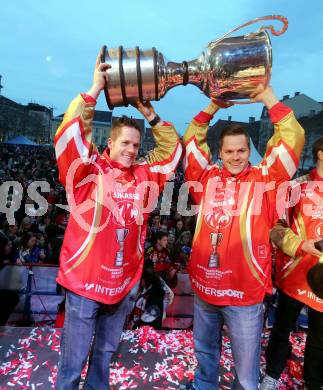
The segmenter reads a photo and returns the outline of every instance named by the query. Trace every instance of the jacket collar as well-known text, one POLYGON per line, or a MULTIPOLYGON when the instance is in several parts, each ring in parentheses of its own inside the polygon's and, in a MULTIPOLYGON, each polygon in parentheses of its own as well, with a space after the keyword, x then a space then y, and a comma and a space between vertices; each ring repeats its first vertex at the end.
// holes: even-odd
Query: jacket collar
POLYGON ((133 170, 133 166, 127 167, 126 167, 122 164, 115 161, 110 158, 109 153, 110 152, 109 148, 106 148, 102 154, 102 157, 107 161, 108 165, 112 168, 116 168, 120 173, 117 175, 116 180, 118 182, 125 183, 123 184, 127 183, 129 184, 133 182, 135 177, 133 170))
POLYGON ((234 175, 228 171, 224 166, 222 169, 222 178, 235 178, 235 180, 238 180, 245 176, 249 173, 251 169, 251 165, 249 161, 248 165, 237 175, 234 175))
POLYGON ((106 159, 109 165, 113 168, 117 168, 121 170, 122 171, 132 171, 132 166, 128 168, 129 167, 126 167, 122 164, 111 159, 110 156, 110 149, 108 148, 106 148, 102 154, 102 157, 106 159))

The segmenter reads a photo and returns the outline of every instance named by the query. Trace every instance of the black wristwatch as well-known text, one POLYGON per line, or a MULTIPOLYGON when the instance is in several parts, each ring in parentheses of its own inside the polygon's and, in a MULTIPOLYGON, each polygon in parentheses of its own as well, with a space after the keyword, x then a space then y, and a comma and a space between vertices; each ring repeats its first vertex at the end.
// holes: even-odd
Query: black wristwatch
POLYGON ((149 120, 149 125, 153 127, 154 126, 161 120, 160 117, 156 114, 154 118, 150 121, 149 120))

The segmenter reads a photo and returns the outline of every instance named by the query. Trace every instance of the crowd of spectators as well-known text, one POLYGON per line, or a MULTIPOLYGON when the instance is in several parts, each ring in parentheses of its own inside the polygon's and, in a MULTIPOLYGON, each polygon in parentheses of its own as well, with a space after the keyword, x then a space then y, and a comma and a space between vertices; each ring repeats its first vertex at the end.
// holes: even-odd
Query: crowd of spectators
MULTIPOLYGON (((0 213, 0 233, 4 241, 8 242, 1 249, 1 264, 14 263, 18 264, 33 263, 59 264, 59 253, 67 222, 68 214, 65 209, 57 205, 67 205, 65 191, 59 182, 54 151, 52 147, 43 147, 0 145, 0 184, 7 182, 13 182, 18 183, 22 193, 17 197, 21 200, 20 207, 14 212, 14 223, 8 220, 6 213, 0 213), (28 187, 37 181, 49 183, 49 192, 42 192, 38 189, 39 194, 46 199, 48 206, 43 215, 38 216, 29 211, 31 207, 37 210, 38 203, 31 199, 28 194, 28 187)), ((13 196, 14 186, 11 186, 9 192, 5 194, 7 202, 6 206, 10 209, 13 196)))

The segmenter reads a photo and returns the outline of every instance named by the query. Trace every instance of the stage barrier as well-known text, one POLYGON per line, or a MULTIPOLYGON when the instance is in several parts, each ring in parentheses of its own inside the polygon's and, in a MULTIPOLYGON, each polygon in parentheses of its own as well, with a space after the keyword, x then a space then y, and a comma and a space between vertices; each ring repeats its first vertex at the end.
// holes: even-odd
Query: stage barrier
MULTIPOLYGON (((19 294, 19 301, 9 319, 7 323, 14 322, 27 322, 25 323, 56 320, 58 305, 63 301, 64 297, 63 293, 56 283, 56 279, 58 271, 58 266, 43 264, 27 264, 23 265, 6 265, 0 272, 0 288, 15 291, 19 294)), ((179 273, 177 285, 174 290, 174 300, 167 310, 167 316, 163 323, 164 328, 187 328, 192 326, 193 318, 193 294, 187 273, 179 273)))
POLYGON ((19 301, 9 319, 9 323, 14 321, 33 322, 52 320, 56 319, 58 305, 63 301, 64 297, 61 289, 57 287, 56 280, 58 270, 58 266, 54 265, 40 264, 26 264, 22 265, 6 265, 0 272, 0 288, 15 291, 19 294, 19 301))

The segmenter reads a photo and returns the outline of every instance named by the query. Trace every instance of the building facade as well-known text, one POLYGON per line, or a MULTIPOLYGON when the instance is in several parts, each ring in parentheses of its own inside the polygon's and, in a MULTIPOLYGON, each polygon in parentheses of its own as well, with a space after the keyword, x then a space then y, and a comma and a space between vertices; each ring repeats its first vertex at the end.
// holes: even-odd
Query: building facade
POLYGON ((50 138, 51 121, 53 116, 53 109, 42 105, 34 103, 30 103, 26 105, 20 104, 9 99, 4 96, 0 95, 0 142, 6 141, 19 135, 23 135, 29 139, 40 144, 44 144, 49 142, 50 138))
POLYGON ((156 145, 153 135, 152 130, 149 126, 149 128, 146 128, 145 132, 142 137, 141 142, 140 155, 143 156, 145 155, 155 147, 156 145))
MULTIPOLYGON (((95 110, 93 121, 92 134, 92 142, 100 149, 106 147, 107 143, 107 138, 109 137, 111 128, 112 118, 112 112, 106 111, 95 110)), ((62 122, 64 113, 53 118, 51 122, 51 131, 50 137, 52 143, 54 138, 54 137, 58 128, 62 122)))
MULTIPOLYGON (((107 140, 110 135, 111 126, 113 122, 119 118, 119 117, 112 116, 112 111, 107 111, 95 110, 94 114, 92 132, 92 141, 99 149, 101 152, 107 145, 107 140)), ((57 130, 63 119, 64 114, 54 117, 51 122, 51 141, 52 143, 57 130)), ((143 140, 145 132, 145 123, 143 119, 132 118, 137 122, 141 130, 142 140, 143 140)))

